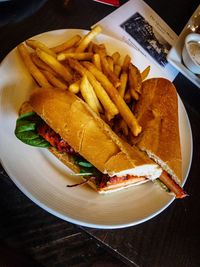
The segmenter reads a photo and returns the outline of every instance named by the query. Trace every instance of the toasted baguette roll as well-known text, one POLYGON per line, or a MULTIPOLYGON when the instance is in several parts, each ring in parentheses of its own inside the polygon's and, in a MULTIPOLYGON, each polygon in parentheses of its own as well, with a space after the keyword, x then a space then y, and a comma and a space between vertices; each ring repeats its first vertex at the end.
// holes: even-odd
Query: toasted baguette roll
MULTIPOLYGON (((142 152, 137 149, 132 147, 120 139, 98 115, 90 109, 88 105, 75 95, 71 93, 55 88, 36 88, 30 98, 29 102, 33 110, 57 133, 78 153, 97 168, 101 172, 110 176, 124 176, 128 175, 137 177, 131 177, 129 181, 125 181, 114 185, 109 182, 105 191, 108 189, 114 190, 119 187, 122 188, 131 184, 137 183, 145 180, 158 178, 162 171, 159 167, 142 152)), ((63 159, 59 152, 51 151, 67 165, 71 167, 66 163, 70 160, 63 159)))
MULTIPOLYGON (((119 191, 123 189, 143 183, 147 182, 149 180, 142 176, 140 177, 132 177, 130 176, 128 180, 119 180, 113 183, 109 182, 105 186, 101 187, 97 187, 95 180, 96 179, 91 179, 87 181, 87 184, 91 186, 93 189, 99 193, 105 194, 110 193, 117 191, 119 191)), ((80 173, 80 167, 76 164, 75 163, 72 155, 67 153, 62 153, 58 151, 55 147, 51 147, 47 149, 62 162, 73 171, 76 173, 80 173)), ((22 104, 22 105, 19 111, 19 115, 21 115, 28 112, 32 112, 34 110, 33 109, 28 101, 27 101, 22 104)))
POLYGON ((176 89, 171 82, 163 78, 153 78, 143 82, 142 93, 135 107, 134 113, 139 123, 142 127, 143 131, 138 137, 133 137, 132 141, 138 148, 147 153, 149 157, 159 164, 174 180, 176 183, 181 184, 182 180, 182 162, 180 140, 178 114, 178 102, 176 89))

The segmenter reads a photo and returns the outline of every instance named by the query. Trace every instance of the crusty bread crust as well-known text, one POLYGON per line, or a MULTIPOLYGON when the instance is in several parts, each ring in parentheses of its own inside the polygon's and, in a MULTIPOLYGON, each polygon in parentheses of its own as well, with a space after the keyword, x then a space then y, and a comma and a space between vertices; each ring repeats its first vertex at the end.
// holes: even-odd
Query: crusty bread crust
MULTIPOLYGON (((67 153, 62 153, 58 151, 55 147, 51 147, 47 149, 62 162, 73 171, 77 173, 81 172, 80 171, 80 169, 75 163, 74 165, 74 161, 71 155, 67 153)), ((25 101, 21 106, 19 111, 19 115, 23 114, 27 112, 32 112, 33 110, 33 109, 30 104, 29 101, 25 101)))
POLYGON ((141 173, 140 176, 149 175, 156 170, 161 173, 157 165, 142 152, 135 148, 132 148, 129 144, 124 145, 124 141, 121 140, 99 116, 89 108, 89 106, 78 97, 72 93, 55 88, 36 88, 32 94, 29 101, 34 111, 56 132, 78 153, 91 163, 103 173, 107 173, 111 176, 125 170, 131 170, 139 168, 144 170, 145 173, 141 173))
POLYGON ((134 112, 139 123, 142 127, 143 131, 138 137, 132 138, 133 143, 142 150, 147 152, 148 156, 153 159, 162 166, 162 168, 172 175, 173 179, 180 184, 182 180, 182 162, 180 140, 178 114, 178 102, 176 89, 171 82, 163 78, 153 78, 143 82, 142 93, 140 98, 135 107, 134 112))

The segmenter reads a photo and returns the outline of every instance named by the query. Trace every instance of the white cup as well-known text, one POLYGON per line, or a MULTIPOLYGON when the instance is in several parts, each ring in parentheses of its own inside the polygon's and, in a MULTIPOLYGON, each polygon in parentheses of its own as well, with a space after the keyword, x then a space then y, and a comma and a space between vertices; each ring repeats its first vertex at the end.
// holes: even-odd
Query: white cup
POLYGON ((200 34, 196 33, 191 33, 186 36, 183 49, 182 52, 182 58, 185 65, 189 70, 196 74, 200 74, 200 34))

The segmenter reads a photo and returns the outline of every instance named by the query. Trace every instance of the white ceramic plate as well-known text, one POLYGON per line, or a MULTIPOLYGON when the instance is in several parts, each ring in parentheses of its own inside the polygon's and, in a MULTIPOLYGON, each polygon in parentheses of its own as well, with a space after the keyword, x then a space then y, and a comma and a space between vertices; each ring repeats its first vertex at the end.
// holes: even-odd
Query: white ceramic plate
POLYGON ((188 26, 191 24, 194 18, 198 13, 200 17, 200 5, 199 5, 182 31, 174 47, 172 47, 167 57, 168 61, 177 69, 186 77, 192 82, 199 88, 200 88, 200 78, 189 70, 183 63, 182 58, 182 50, 184 45, 184 41, 187 34, 191 32, 191 31, 188 26))
MULTIPOLYGON (((119 228, 136 225, 153 217, 166 208, 174 199, 174 198, 161 190, 150 182, 142 185, 119 192, 108 195, 99 195, 86 185, 67 189, 66 185, 75 182, 80 178, 69 176, 70 170, 65 166, 45 149, 34 148, 24 144, 17 139, 14 134, 15 124, 19 108, 23 101, 27 99, 34 85, 34 83, 24 66, 15 48, 4 60, 1 64, 0 69, 0 139, 0 156, 3 166, 11 178, 23 193, 38 205, 53 214, 67 221, 84 226, 99 228, 119 228)), ((192 137, 190 124, 183 104, 179 98, 180 129, 183 158, 183 165, 184 183, 186 180, 190 167, 192 156, 192 137)), ((118 50, 123 54, 127 53, 132 56, 136 65, 142 70, 148 65, 151 64, 151 70, 150 77, 162 76, 162 73, 137 51, 125 44, 119 41, 104 35, 99 35, 98 40, 105 43, 110 52, 118 50)), ((75 34, 85 32, 80 30, 59 30, 57 31, 49 32, 33 37, 42 41, 51 46, 61 42, 75 34)))

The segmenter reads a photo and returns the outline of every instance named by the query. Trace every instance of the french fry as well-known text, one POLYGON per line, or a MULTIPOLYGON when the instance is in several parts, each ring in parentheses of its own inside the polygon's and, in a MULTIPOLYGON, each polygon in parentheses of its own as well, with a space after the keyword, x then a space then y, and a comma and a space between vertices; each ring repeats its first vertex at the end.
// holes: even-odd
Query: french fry
POLYGON ((114 65, 113 58, 109 56, 106 57, 110 70, 113 72, 114 70, 114 65))
POLYGON ((49 72, 50 72, 54 75, 56 75, 56 72, 45 63, 37 56, 35 52, 31 53, 30 55, 33 62, 39 69, 48 71, 49 72))
POLYGON ((89 43, 87 48, 87 52, 92 52, 93 54, 93 46, 94 44, 91 40, 90 43, 89 43))
POLYGON ((137 100, 139 99, 139 95, 137 94, 141 94, 142 86, 142 80, 141 75, 138 69, 135 65, 130 64, 129 67, 129 82, 130 92, 132 96, 135 100, 137 100))
POLYGON ((118 87, 120 85, 120 81, 113 71, 111 70, 108 62, 106 57, 104 53, 101 52, 103 51, 99 51, 99 53, 101 60, 102 69, 105 74, 112 83, 115 86, 113 87, 118 87))
POLYGON ((17 48, 20 55, 25 65, 29 72, 37 82, 40 86, 44 87, 48 87, 51 86, 46 78, 43 74, 37 67, 33 62, 31 59, 30 55, 26 47, 22 42, 21 44, 19 44, 17 48))
POLYGON ((69 49, 73 47, 81 40, 81 36, 80 35, 76 35, 74 36, 68 40, 64 42, 63 43, 51 48, 51 50, 55 53, 59 53, 69 49))
POLYGON ((97 80, 94 76, 93 74, 80 64, 77 60, 69 58, 68 60, 70 67, 74 69, 82 75, 86 75, 94 90, 98 98, 105 110, 105 111, 111 115, 110 118, 113 118, 116 114, 120 113, 119 112, 116 106, 111 100, 107 93, 102 86, 97 80))
POLYGON ((111 121, 113 119, 113 115, 108 112, 106 112, 105 115, 105 119, 107 123, 111 121))
POLYGON ((37 40, 31 39, 29 39, 25 41, 27 45, 28 46, 34 49, 34 50, 38 48, 54 57, 56 57, 56 54, 49 48, 43 43, 37 40))
POLYGON ((102 70, 101 65, 101 60, 99 54, 96 53, 94 54, 93 55, 92 61, 95 66, 100 70, 102 70))
POLYGON ((61 53, 74 53, 75 51, 75 47, 71 47, 63 51, 58 53, 58 54, 61 53))
POLYGON ((80 91, 80 80, 79 80, 75 82, 71 84, 70 83, 68 90, 73 93, 76 94, 80 91))
POLYGON ((106 54, 106 47, 104 43, 102 43, 97 46, 99 46, 99 50, 100 48, 103 52, 104 50, 106 54))
POLYGON ((63 66, 57 59, 43 51, 39 49, 36 49, 36 53, 40 59, 46 63, 48 65, 57 73, 66 81, 70 83, 72 80, 72 76, 71 74, 66 67, 63 66))
POLYGON ((73 58, 79 60, 91 60, 93 55, 94 54, 90 52, 74 53, 66 53, 64 52, 57 55, 57 57, 58 61, 62 61, 67 59, 69 58, 73 58))
MULTIPOLYGON (((74 70, 70 67, 67 61, 63 61, 61 64, 64 66, 71 75, 73 77, 71 82, 69 83, 76 81, 77 79, 74 80, 74 76, 75 76, 74 70)), ((80 78, 79 76, 78 80, 80 78)))
POLYGON ((93 46, 93 52, 98 54, 101 53, 102 53, 106 56, 107 55, 106 48, 104 44, 98 44, 94 43, 93 46))
POLYGON ((141 132, 142 128, 139 124, 133 113, 131 111, 123 99, 119 94, 117 90, 105 75, 95 67, 92 63, 88 62, 83 62, 83 64, 96 78, 102 85, 113 101, 117 107, 122 117, 125 121, 129 127, 132 133, 136 136, 141 132))
POLYGON ((149 74, 150 70, 150 66, 147 66, 141 73, 141 78, 143 82, 147 77, 149 74))
POLYGON ((132 98, 136 100, 136 101, 139 100, 139 95, 137 91, 136 91, 132 88, 130 91, 130 96, 131 94, 132 98))
POLYGON ((122 71, 124 72, 128 72, 129 66, 131 62, 131 59, 129 55, 126 55, 123 62, 122 67, 122 71))
POLYGON ((93 28, 92 28, 90 32, 83 37, 78 45, 78 46, 75 51, 76 52, 84 52, 87 47, 94 37, 99 34, 102 30, 100 26, 96 25, 98 26, 96 26, 93 28))
POLYGON ((118 64, 120 57, 120 53, 118 52, 114 52, 111 57, 113 58, 113 62, 114 64, 118 64))
POLYGON ((44 70, 42 71, 49 82, 54 86, 61 89, 66 90, 68 86, 63 82, 56 77, 50 72, 46 70, 44 70))
MULTIPOLYGON (((114 67, 114 71, 115 75, 119 78, 119 76, 121 72, 121 66, 119 64, 115 64, 114 67)), ((120 82, 121 82, 121 81, 120 80, 120 82)))
POLYGON ((128 89, 125 94, 124 97, 125 102, 128 104, 130 104, 132 97, 130 93, 130 90, 128 89))
POLYGON ((60 88, 64 90, 68 90, 75 94, 81 94, 86 103, 110 125, 116 122, 116 119, 112 120, 116 115, 120 113, 118 124, 118 129, 124 138, 132 133, 135 137, 140 133, 142 129, 130 108, 130 104, 134 103, 133 99, 138 100, 141 94, 142 82, 148 76, 150 69, 149 65, 140 73, 136 66, 132 65, 130 56, 126 55, 123 60, 123 64, 120 61, 121 54, 117 51, 112 54, 108 54, 104 43, 97 44, 92 41, 102 30, 100 26, 95 26, 92 30, 82 37, 80 35, 76 35, 62 43, 56 46, 49 48, 42 42, 32 39, 26 41, 27 45, 36 51, 30 54, 27 49, 23 44, 18 47, 19 52, 24 61, 29 71, 39 85, 43 87, 52 86, 60 88))
POLYGON ((97 98, 92 86, 88 80, 86 75, 83 75, 80 85, 80 90, 83 98, 88 105, 98 114, 99 114, 98 105, 100 104, 97 98))
POLYGON ((123 72, 120 76, 120 81, 121 83, 118 90, 121 97, 124 98, 125 93, 128 79, 128 76, 126 72, 123 72))

